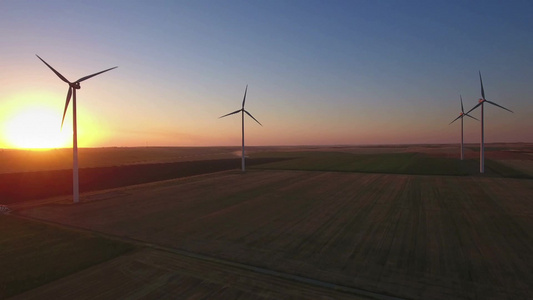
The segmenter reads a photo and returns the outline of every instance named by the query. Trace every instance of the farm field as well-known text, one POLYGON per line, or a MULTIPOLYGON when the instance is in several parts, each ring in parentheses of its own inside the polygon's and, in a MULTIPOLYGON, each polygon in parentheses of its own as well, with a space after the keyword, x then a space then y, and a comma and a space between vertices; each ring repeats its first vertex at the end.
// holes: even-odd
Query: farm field
POLYGON ((120 242, 104 238, 96 234, 84 232, 84 233, 13 217, 0 215, 0 277, 0 300, 76 272, 98 263, 114 258, 133 249, 130 244, 120 242))
MULTIPOLYGON (((241 163, 239 158, 231 159, 205 160, 150 164, 138 164, 119 166, 84 168, 79 170, 80 182, 79 180, 80 193, 125 186, 171 179, 229 170, 239 168, 241 163)), ((0 204, 11 204, 23 201, 72 194, 72 170, 50 170, 43 171, 0 174, 0 204)), ((247 160, 250 166, 257 164, 281 160, 281 158, 257 158, 247 160)))
MULTIPOLYGON (((79 148, 80 168, 90 168, 120 166, 143 164, 157 164, 190 161, 229 159, 240 157, 240 147, 113 147, 109 148, 79 148)), ((432 157, 450 158, 454 159, 458 158, 459 149, 458 145, 386 145, 384 146, 255 146, 245 148, 248 156, 255 157, 295 157, 304 153, 324 152, 328 153, 345 153, 358 155, 377 154, 419 153, 432 157)), ((72 169, 72 150, 63 148, 40 151, 20 150, 0 149, 0 173, 13 173, 72 169)), ((505 160, 521 161, 533 160, 533 144, 519 143, 515 144, 486 144, 486 159, 505 160)), ((479 159, 479 145, 465 144, 465 154, 467 159, 479 159)))
POLYGON ((76 299, 80 297, 87 299, 239 299, 340 299, 365 300, 374 298, 359 296, 329 288, 323 288, 313 285, 285 279, 275 275, 263 274, 248 270, 236 265, 220 263, 215 260, 198 259, 165 251, 145 248, 96 266, 20 295, 10 299, 76 299), (104 280, 101 275, 105 273, 104 280))
MULTIPOLYGON (((471 150, 466 150, 465 161, 458 160, 457 147, 446 146, 442 147, 436 146, 411 146, 402 148, 394 147, 370 148, 360 147, 352 148, 348 147, 322 148, 312 151, 296 151, 286 152, 276 151, 255 153, 253 157, 284 157, 293 159, 264 164, 255 168, 264 169, 308 170, 311 171, 330 171, 376 173, 405 174, 435 175, 479 176, 479 154, 471 150)), ((485 164, 486 168, 484 176, 520 178, 533 178, 533 147, 520 147, 516 149, 510 150, 502 150, 498 148, 488 148, 485 164)))
MULTIPOLYGON (((533 293, 530 283, 533 279, 533 225, 531 197, 533 193, 533 181, 528 179, 470 176, 435 176, 314 171, 272 170, 255 170, 244 174, 234 171, 128 187, 104 192, 75 206, 63 200, 53 204, 19 208, 15 213, 25 216, 132 239, 188 253, 196 253, 221 260, 265 269, 387 296, 416 299, 529 299, 533 293)), ((83 285, 85 276, 75 274, 68 279, 71 284, 83 285)))
MULTIPOLYGON (((374 173, 437 175, 479 176, 478 161, 467 150, 467 159, 463 161, 457 159, 457 147, 437 145, 410 145, 412 146, 377 147, 349 146, 327 147, 253 147, 248 152, 247 166, 267 169, 357 172, 374 173)), ((81 167, 80 172, 80 191, 86 192, 215 172, 240 168, 240 159, 236 157, 235 149, 230 147, 217 147, 215 148, 117 148, 85 149, 84 163, 99 167, 81 167), (234 158, 210 159, 222 155, 234 158)), ((17 166, 18 172, 0 173, 0 204, 10 204, 23 201, 72 194, 71 168, 35 171, 24 171, 34 164, 36 156, 48 163, 48 167, 67 167, 56 162, 57 157, 45 161, 46 156, 62 153, 63 157, 68 151, 63 149, 40 152, 18 151, 0 152, 0 156, 17 154, 18 159, 2 161, 0 169, 8 170, 17 166), (22 157, 34 157, 22 164, 22 157)), ((521 145, 507 145, 509 150, 494 146, 487 151, 486 176, 521 178, 533 178, 533 161, 532 148, 521 145)), ((42 163, 33 165, 35 169, 44 168, 42 163)), ((71 163, 68 158, 62 164, 71 163)))
MULTIPOLYGON (((122 147, 112 147, 110 148, 79 148, 79 163, 80 168, 87 168, 119 166, 138 164, 170 163, 175 162, 204 160, 227 159, 238 157, 235 153, 240 147, 122 147)), ((4 149, 0 151, 0 173, 10 173, 72 169, 72 149, 68 148, 61 148, 41 151, 4 149)))

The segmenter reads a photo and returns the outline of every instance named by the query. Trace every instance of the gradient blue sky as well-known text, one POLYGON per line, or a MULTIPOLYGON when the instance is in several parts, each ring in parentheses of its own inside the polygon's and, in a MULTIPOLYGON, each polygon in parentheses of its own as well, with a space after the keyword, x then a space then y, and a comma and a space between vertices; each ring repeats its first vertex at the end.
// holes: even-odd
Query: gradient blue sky
MULTIPOLYGON (((119 68, 84 82, 78 96, 80 131, 90 131, 96 138, 80 140, 81 146, 123 146, 166 145, 179 146, 238 145, 240 141, 240 117, 217 118, 240 108, 245 85, 249 84, 247 108, 265 127, 260 126, 247 118, 247 143, 251 145, 451 143, 459 139, 460 123, 447 124, 460 113, 459 94, 463 96, 466 110, 475 105, 480 95, 478 69, 482 72, 487 98, 515 111, 515 115, 494 107, 485 107, 486 142, 533 142, 533 17, 533 1, 301 1, 0 1, 0 129, 22 107, 43 104, 56 108, 59 127, 67 87, 34 54, 40 56, 71 80, 117 65, 119 68)), ((479 122, 465 120, 465 141, 475 143, 479 141, 479 122)), ((0 137, 0 147, 8 147, 7 142, 0 137)), ((69 109, 66 126, 72 117, 69 109)))

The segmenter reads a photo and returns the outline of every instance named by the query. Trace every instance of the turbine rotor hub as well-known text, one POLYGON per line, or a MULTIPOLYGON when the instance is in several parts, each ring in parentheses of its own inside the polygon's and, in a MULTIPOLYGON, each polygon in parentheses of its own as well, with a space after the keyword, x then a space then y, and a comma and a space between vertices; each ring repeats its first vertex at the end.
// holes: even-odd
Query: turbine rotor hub
POLYGON ((79 82, 73 82, 75 83, 71 83, 70 86, 72 88, 76 89, 80 89, 81 87, 79 82))

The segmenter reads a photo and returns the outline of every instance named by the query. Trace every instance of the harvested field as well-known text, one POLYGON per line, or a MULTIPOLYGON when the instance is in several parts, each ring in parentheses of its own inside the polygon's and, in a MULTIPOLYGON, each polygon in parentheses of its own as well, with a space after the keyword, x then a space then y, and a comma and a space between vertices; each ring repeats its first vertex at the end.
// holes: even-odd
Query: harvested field
POLYGON ((328 172, 277 171, 253 171, 246 174, 228 172, 181 180, 170 181, 120 189, 117 196, 73 205, 52 204, 15 211, 22 215, 89 229, 226 260, 397 297, 420 299, 530 299, 533 293, 530 283, 533 279, 533 213, 531 200, 533 181, 490 177, 425 176, 328 172))

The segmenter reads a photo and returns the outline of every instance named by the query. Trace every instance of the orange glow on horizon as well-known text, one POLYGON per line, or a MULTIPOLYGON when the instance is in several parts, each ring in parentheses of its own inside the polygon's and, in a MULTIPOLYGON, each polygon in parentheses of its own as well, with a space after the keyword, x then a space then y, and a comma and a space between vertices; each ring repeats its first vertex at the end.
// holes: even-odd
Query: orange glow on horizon
MULTIPOLYGON (((50 105, 45 101, 37 103, 26 103, 22 105, 14 105, 9 109, 4 111, 0 118, 0 145, 5 148, 37 150, 45 150, 55 148, 61 148, 72 147, 72 112, 69 106, 62 130, 61 128, 62 109, 58 107, 50 105)), ((81 118, 78 112, 78 147, 89 147, 95 144, 99 139, 99 132, 93 122, 92 123, 85 112, 81 118)))
POLYGON ((45 149, 63 147, 68 146, 68 132, 59 130, 56 113, 51 109, 44 107, 31 107, 22 110, 9 116, 4 127, 4 137, 5 141, 9 147, 28 149, 45 149))

